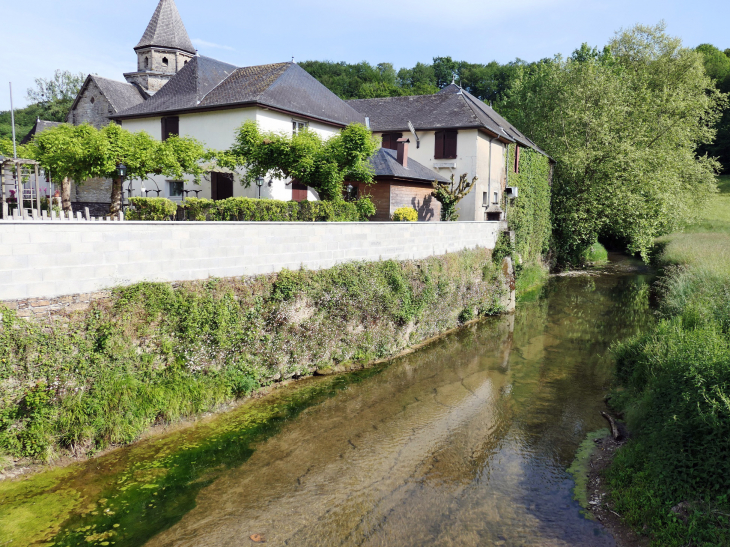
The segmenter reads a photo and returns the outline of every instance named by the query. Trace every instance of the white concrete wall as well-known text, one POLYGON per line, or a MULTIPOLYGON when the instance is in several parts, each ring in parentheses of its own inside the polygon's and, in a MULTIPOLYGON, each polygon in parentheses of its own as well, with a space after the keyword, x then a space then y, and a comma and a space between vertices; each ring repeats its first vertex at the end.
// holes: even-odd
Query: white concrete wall
POLYGON ((331 267, 338 263, 358 260, 375 261, 383 259, 418 259, 480 246, 493 249, 500 231, 505 229, 505 224, 497 222, 418 223, 279 223, 192 222, 186 223, 152 222, 22 222, 2 221, 0 225, 0 301, 54 297, 93 292, 111 287, 145 281, 178 281, 259 274, 297 268, 318 269, 331 267))
MULTIPOLYGON (((261 130, 292 135, 292 120, 306 121, 295 116, 257 107, 236 109, 186 114, 179 115, 179 127, 181 136, 188 136, 198 140, 208 147, 218 150, 228 150, 234 143, 236 132, 246 120, 256 120, 261 130)), ((161 139, 161 117, 157 117, 123 120, 122 127, 133 132, 144 131, 157 140, 161 139)), ((292 200, 292 190, 288 180, 267 179, 261 190, 261 197, 286 201, 292 200)), ((339 133, 339 128, 310 120, 308 128, 326 139, 339 133)), ((210 177, 204 177, 198 187, 191 178, 187 177, 185 189, 201 190, 199 198, 211 198, 210 177)), ((157 176, 144 183, 145 189, 162 189, 160 196, 175 199, 169 196, 167 179, 161 176, 157 176)), ((257 186, 245 188, 240 184, 240 176, 236 174, 234 182, 234 196, 255 198, 259 195, 257 186)), ((133 181, 132 186, 134 195, 140 195, 142 181, 133 181)), ((318 200, 317 194, 310 189, 308 196, 308 200, 318 200)), ((153 191, 149 197, 157 196, 153 191)), ((126 188, 130 183, 124 183, 126 188)))

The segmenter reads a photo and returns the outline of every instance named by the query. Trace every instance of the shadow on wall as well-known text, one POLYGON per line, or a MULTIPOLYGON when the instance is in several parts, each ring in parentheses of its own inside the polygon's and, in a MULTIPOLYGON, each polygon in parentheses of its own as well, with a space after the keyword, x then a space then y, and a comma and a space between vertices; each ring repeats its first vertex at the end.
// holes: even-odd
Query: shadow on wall
POLYGON ((411 200, 411 205, 418 213, 418 221, 440 221, 440 205, 433 196, 429 195, 420 200, 414 196, 411 200))

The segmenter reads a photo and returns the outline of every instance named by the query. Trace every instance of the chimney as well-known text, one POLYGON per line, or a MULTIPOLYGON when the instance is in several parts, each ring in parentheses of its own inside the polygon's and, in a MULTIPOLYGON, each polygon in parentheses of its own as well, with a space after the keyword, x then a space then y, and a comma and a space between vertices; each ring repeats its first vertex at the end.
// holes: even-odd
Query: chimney
POLYGON ((397 160, 404 168, 408 168, 408 145, 411 140, 402 138, 397 140, 397 160))

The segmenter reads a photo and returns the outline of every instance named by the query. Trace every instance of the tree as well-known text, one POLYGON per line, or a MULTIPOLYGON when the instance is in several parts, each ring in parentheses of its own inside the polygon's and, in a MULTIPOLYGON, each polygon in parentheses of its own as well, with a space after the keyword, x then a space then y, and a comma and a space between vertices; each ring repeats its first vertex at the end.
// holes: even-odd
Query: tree
MULTIPOLYGON (((695 49, 703 55, 704 64, 706 72, 715 82, 719 90, 724 93, 730 93, 730 50, 721 51, 717 48, 709 44, 702 44, 695 49)), ((718 158, 722 165, 725 173, 730 172, 730 108, 726 108, 721 119, 716 125, 717 135, 714 142, 702 146, 700 151, 718 158)))
POLYGON ((340 134, 324 140, 316 132, 304 130, 295 135, 261 132, 256 122, 247 121, 239 128, 233 148, 228 153, 217 155, 218 164, 228 167, 242 167, 246 170, 241 182, 247 187, 259 177, 269 176, 281 179, 292 178, 316 190, 322 200, 333 201, 342 200, 344 180, 369 184, 373 182, 373 171, 368 161, 378 148, 377 142, 369 130, 360 124, 352 124, 343 129, 340 134))
POLYGON ((467 195, 474 189, 478 177, 474 177, 470 183, 467 174, 463 174, 460 178, 459 182, 455 183, 454 175, 451 175, 451 183, 444 183, 437 181, 432 182, 434 189, 432 196, 442 204, 440 219, 442 221, 457 221, 459 216, 456 210, 456 205, 467 195))
POLYGON ((716 189, 715 178, 718 162, 706 156, 697 157, 697 147, 713 140, 715 134, 714 125, 727 101, 705 74, 701 54, 682 47, 681 40, 666 35, 664 23, 654 26, 638 26, 618 33, 602 51, 584 45, 568 59, 558 57, 520 68, 507 98, 499 107, 500 111, 545 149, 557 162, 554 176, 552 210, 555 243, 562 262, 578 262, 585 249, 601 237, 615 241, 646 258, 655 238, 695 220, 702 204, 716 189))
POLYGON ((36 87, 27 89, 27 97, 28 101, 41 107, 40 117, 45 120, 62 122, 66 121, 69 111, 85 80, 85 76, 81 73, 74 74, 69 71, 56 70, 53 77, 49 79, 39 78, 35 80, 36 87))
POLYGON ((206 156, 203 146, 192 138, 171 137, 164 142, 157 141, 144 132, 132 133, 113 123, 98 130, 90 125, 73 126, 66 124, 45 131, 35 136, 32 145, 35 150, 35 157, 51 176, 54 181, 62 185, 63 210, 70 211, 70 180, 80 184, 91 178, 110 178, 112 183, 110 214, 115 215, 122 209, 122 181, 117 172, 117 166, 122 162, 127 168, 127 178, 131 180, 146 178, 151 175, 162 175, 177 178, 192 174, 197 184, 203 171, 201 162, 206 156))

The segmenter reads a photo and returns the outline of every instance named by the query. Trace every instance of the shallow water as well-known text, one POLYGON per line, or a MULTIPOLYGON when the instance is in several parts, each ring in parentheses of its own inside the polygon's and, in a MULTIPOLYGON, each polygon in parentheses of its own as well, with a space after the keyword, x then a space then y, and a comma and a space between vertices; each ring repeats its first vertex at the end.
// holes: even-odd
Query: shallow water
POLYGON ((309 380, 183 431, 130 447, 68 470, 56 480, 42 481, 39 475, 15 483, 16 491, 0 484, 0 541, 4 532, 14 545, 37 545, 52 538, 56 545, 236 546, 251 544, 250 535, 263 534, 268 545, 318 546, 343 545, 383 546, 456 545, 560 546, 615 545, 599 523, 586 519, 572 496, 573 482, 567 470, 584 435, 605 425, 599 413, 612 371, 607 349, 611 343, 639 331, 652 321, 646 277, 623 259, 601 274, 553 278, 539 301, 522 305, 515 316, 491 319, 472 326, 389 365, 340 377, 309 380), (24 542, 17 527, 33 504, 59 503, 45 531, 24 542), (9 537, 8 510, 19 515, 9 537))

